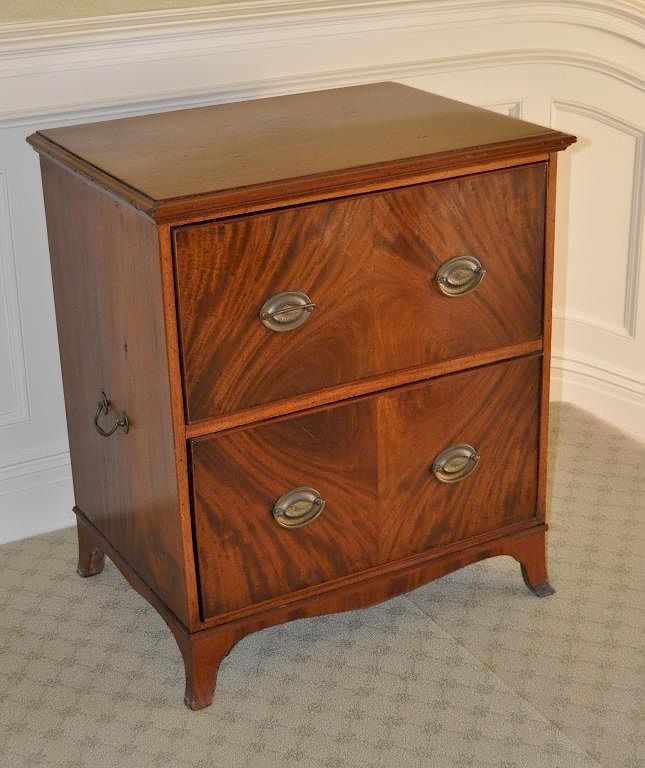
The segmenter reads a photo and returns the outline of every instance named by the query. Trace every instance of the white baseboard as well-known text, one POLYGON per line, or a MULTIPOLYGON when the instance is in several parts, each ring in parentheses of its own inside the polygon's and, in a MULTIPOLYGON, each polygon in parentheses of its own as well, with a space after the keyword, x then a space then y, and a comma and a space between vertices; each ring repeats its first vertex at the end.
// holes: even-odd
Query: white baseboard
POLYGON ((26 538, 73 525, 75 521, 72 509, 74 499, 69 452, 60 452, 48 456, 20 461, 0 468, 0 544, 26 538))
POLYGON ((645 382, 634 378, 623 372, 611 371, 594 362, 570 359, 554 354, 552 362, 551 399, 572 403, 592 413, 640 441, 645 442, 645 382))

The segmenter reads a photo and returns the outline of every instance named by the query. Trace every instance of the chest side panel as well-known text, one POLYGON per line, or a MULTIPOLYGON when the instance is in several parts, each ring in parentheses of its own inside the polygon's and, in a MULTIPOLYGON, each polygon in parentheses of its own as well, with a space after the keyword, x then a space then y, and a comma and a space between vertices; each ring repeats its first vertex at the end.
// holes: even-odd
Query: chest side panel
POLYGON ((42 170, 62 370, 76 504, 153 591, 186 623, 188 619, 184 543, 178 510, 178 492, 172 427, 157 226, 53 163, 43 159, 42 170), (99 423, 106 431, 124 411, 129 418, 129 433, 119 429, 107 439, 98 434, 92 422, 103 391, 112 403, 109 412, 101 415, 99 423))

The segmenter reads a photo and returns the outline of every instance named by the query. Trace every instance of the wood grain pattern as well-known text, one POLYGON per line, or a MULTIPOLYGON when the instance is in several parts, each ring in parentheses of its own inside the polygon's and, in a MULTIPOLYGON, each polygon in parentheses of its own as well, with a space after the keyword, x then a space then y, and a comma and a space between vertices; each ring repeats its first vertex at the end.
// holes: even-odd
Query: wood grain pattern
POLYGON ((374 311, 376 334, 375 370, 384 371, 432 363, 540 338, 542 330, 542 281, 544 246, 545 163, 522 167, 407 188, 373 197, 374 311), (477 256, 488 273, 474 291, 464 296, 448 297, 437 288, 434 277, 441 264, 454 256, 477 256))
POLYGON ((185 380, 187 416, 191 420, 232 412, 241 408, 361 378, 372 373, 371 280, 371 222, 369 201, 359 197, 346 200, 220 223, 179 229, 175 234, 177 288, 185 380), (318 305, 306 323, 294 331, 275 333, 260 323, 259 312, 266 299, 284 291, 303 291, 318 305))
POLYGON ((402 369, 335 386, 253 407, 222 416, 198 421, 185 425, 185 438, 193 438, 301 411, 309 411, 333 403, 423 380, 514 358, 542 352, 542 339, 537 340, 497 348, 484 352, 476 352, 470 355, 454 357, 448 360, 409 369, 402 369))
POLYGON ((165 338, 167 353, 168 375, 177 481, 177 510, 183 543, 183 568, 186 575, 187 613, 189 627, 195 627, 200 622, 200 610, 197 579, 195 578, 196 568, 193 539, 191 499, 189 487, 190 482, 185 431, 185 419, 179 343, 178 324, 174 281, 173 250, 172 234, 169 226, 161 224, 158 228, 159 261, 162 289, 165 338))
POLYGON ((541 338, 545 165, 538 164, 432 184, 205 225, 181 228, 175 232, 176 273, 188 419, 192 422, 398 370, 422 366, 541 338), (293 331, 278 334, 265 328, 258 318, 260 307, 271 296, 287 290, 303 290, 318 306, 306 323, 293 331), (444 297, 433 280, 440 264, 457 255, 478 255, 488 271, 485 279, 475 291, 463 297, 444 297))
POLYGON ((528 357, 436 379, 426 384, 412 386, 399 393, 384 394, 378 398, 379 480, 379 498, 382 509, 381 562, 393 560, 520 522, 534 520, 536 513, 538 435, 538 415, 541 357, 528 357), (471 444, 481 456, 479 465, 470 476, 457 483, 447 484, 439 482, 430 471, 433 460, 444 448, 461 443, 471 444))
POLYGON ((156 226, 131 209, 103 195, 66 170, 43 159, 42 166, 43 183, 75 497, 77 504, 154 591, 163 596, 171 611, 188 623, 187 581, 192 575, 185 572, 185 548, 192 543, 185 540, 177 511, 177 483, 159 261, 159 247, 156 226), (129 435, 119 430, 108 439, 97 435, 92 422, 103 389, 114 405, 105 421, 106 425, 115 414, 126 411, 130 420, 129 435))
POLYGON ((206 197, 209 211, 242 189, 244 196, 285 197, 297 189, 329 187, 339 193, 344 186, 437 168, 454 168, 460 164, 560 150, 574 139, 565 134, 396 83, 377 83, 157 114, 40 131, 28 140, 41 151, 55 153, 68 164, 84 161, 83 172, 157 217, 165 217, 168 207, 175 219, 201 205, 200 197, 206 197))
POLYGON ((191 441, 197 546, 204 615, 213 616, 367 568, 377 563, 376 423, 373 400, 366 400, 346 408, 331 409, 217 437, 191 441), (273 502, 290 489, 303 486, 314 487, 327 502, 320 518, 301 528, 286 531, 272 519, 273 502))
POLYGON ((187 705, 196 710, 211 703, 219 663, 241 636, 287 620, 371 605, 486 557, 509 554, 519 561, 526 585, 539 597, 549 594, 545 547, 546 453, 556 155, 573 137, 396 84, 385 83, 40 131, 28 139, 41 155, 75 493, 81 577, 99 574, 106 554, 169 625, 185 662, 187 705), (258 319, 264 300, 287 289, 305 291, 318 306, 307 323, 292 333, 272 334, 258 319), (272 519, 274 501, 298 485, 317 488, 327 502, 322 514, 306 527, 284 530, 272 519), (480 258, 488 273, 474 293, 456 299, 442 296, 433 277, 445 260, 466 254, 480 258), (474 445, 482 458, 475 472, 458 484, 440 484, 430 470, 434 458, 445 446, 465 442, 474 445), (109 417, 126 411, 132 428, 105 439, 91 424, 102 389, 113 402, 109 417))
POLYGON ((191 442, 196 525, 204 615, 208 618, 384 563, 518 523, 531 521, 535 516, 537 477, 537 417, 541 359, 533 356, 402 388, 311 413, 191 442), (320 518, 298 530, 282 530, 271 517, 272 504, 285 492, 296 486, 314 487, 328 503, 320 518), (470 442, 482 453, 481 467, 461 484, 440 484, 429 471, 434 457, 451 443, 470 442))

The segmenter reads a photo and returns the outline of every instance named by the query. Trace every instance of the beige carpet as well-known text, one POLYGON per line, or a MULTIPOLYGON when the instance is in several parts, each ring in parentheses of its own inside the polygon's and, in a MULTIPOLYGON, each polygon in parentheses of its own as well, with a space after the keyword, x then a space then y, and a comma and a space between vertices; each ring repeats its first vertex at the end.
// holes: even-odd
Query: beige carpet
POLYGON ((464 766, 511 768, 643 768, 645 761, 645 448, 583 412, 567 406, 553 410, 550 563, 555 596, 539 600, 525 590, 517 564, 505 557, 481 563, 372 609, 296 622, 264 631, 241 641, 221 666, 215 705, 195 714, 182 706, 183 671, 176 648, 160 618, 126 584, 109 562, 103 575, 83 581, 75 575, 75 534, 68 530, 0 547, 0 768, 59 767, 63 768, 183 768, 460 768, 464 766))

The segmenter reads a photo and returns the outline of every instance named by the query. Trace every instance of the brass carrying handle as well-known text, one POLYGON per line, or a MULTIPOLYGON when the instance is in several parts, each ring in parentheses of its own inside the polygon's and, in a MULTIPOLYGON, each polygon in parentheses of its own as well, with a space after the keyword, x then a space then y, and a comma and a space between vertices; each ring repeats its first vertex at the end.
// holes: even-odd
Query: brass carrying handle
POLYGON ((443 263, 436 272, 435 279, 440 291, 445 295, 451 297, 463 296, 473 291, 481 282, 486 274, 486 270, 479 259, 473 256, 457 256, 443 263))
POLYGON ((298 487, 292 489, 278 498, 273 507, 273 515, 276 522, 282 527, 289 529, 301 527, 314 521, 322 512, 326 503, 318 491, 309 487, 298 487))
POLYGON ((308 320, 316 305, 306 294, 300 291, 287 291, 275 295, 266 301, 261 308, 259 317, 264 326, 275 332, 282 332, 292 330, 299 327, 308 320))
POLYGON ((99 435, 104 437, 108 437, 115 433, 118 428, 122 428, 126 435, 129 431, 129 421, 126 413, 124 412, 121 417, 116 420, 111 428, 106 431, 99 425, 98 420, 102 413, 107 415, 111 404, 105 393, 106 392, 101 392, 101 400, 99 400, 96 413, 94 417, 94 426, 99 435))
POLYGON ((477 467, 480 460, 480 456, 476 450, 470 444, 455 444, 445 449, 438 454, 434 460, 431 469, 436 478, 441 482, 450 484, 460 482, 470 475, 477 467))

